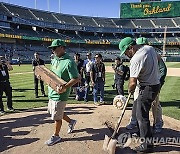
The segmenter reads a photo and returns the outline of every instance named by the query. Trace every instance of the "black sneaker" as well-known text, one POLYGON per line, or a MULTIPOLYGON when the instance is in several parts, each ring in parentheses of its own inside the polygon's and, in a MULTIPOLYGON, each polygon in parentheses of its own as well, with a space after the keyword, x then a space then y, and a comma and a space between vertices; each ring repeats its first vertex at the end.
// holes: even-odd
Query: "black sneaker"
POLYGON ((153 149, 154 147, 154 145, 152 144, 148 144, 147 147, 149 149, 153 149))
POLYGON ((141 154, 139 153, 144 153, 153 152, 153 146, 154 148, 153 144, 149 144, 143 143, 142 144, 134 148, 136 149, 134 149, 137 153, 141 154))
POLYGON ((4 115, 5 113, 5 111, 4 110, 0 110, 0 115, 4 115))

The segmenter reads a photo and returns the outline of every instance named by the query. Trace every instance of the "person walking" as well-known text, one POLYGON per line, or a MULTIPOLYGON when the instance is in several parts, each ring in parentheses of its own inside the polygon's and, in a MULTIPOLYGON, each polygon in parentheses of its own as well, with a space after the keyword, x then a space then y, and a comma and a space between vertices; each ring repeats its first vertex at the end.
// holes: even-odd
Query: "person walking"
MULTIPOLYGON (((44 82, 43 81, 38 79, 35 74, 34 72, 34 83, 35 93, 35 97, 38 98, 39 97, 38 94, 38 81, 40 81, 41 91, 43 96, 46 97, 45 91, 44 88, 44 82)), ((32 61, 33 71, 35 71, 35 66, 41 65, 45 65, 44 60, 40 59, 40 56, 38 52, 35 52, 34 55, 34 60, 32 61)))
POLYGON ((95 57, 95 63, 93 63, 92 68, 90 74, 91 78, 91 82, 93 89, 93 95, 94 103, 95 105, 99 105, 104 104, 104 92, 105 76, 105 66, 103 62, 102 61, 102 55, 100 54, 96 54, 95 57), (98 103, 98 99, 97 94, 98 96, 98 90, 100 93, 100 103, 98 103))
POLYGON ((4 114, 5 113, 4 108, 3 102, 2 100, 3 92, 5 92, 7 99, 7 110, 12 111, 14 111, 14 109, 12 105, 12 88, 10 84, 9 77, 9 71, 13 70, 13 68, 10 64, 5 58, 4 56, 0 56, 0 114, 4 114))
POLYGON ((138 146, 135 149, 136 152, 145 152, 150 151, 153 147, 152 143, 147 141, 149 141, 152 139, 152 134, 151 130, 149 117, 149 113, 151 106, 152 103, 155 99, 156 98, 160 88, 159 74, 158 67, 158 60, 159 58, 155 50, 152 46, 146 45, 137 45, 135 39, 134 41, 131 37, 127 37, 123 39, 122 39, 120 43, 119 42, 119 47, 121 54, 120 53, 121 57, 124 54, 130 58, 131 58, 130 63, 130 77, 128 87, 128 91, 129 93, 133 93, 138 83, 139 87, 139 94, 137 98, 134 102, 134 104, 136 107, 136 116, 138 123, 138 133, 140 137, 141 138, 142 138, 144 142, 143 142, 138 146))
POLYGON ((64 113, 67 101, 71 91, 71 87, 79 81, 79 76, 77 68, 77 66, 74 61, 65 51, 65 49, 66 45, 64 41, 60 39, 55 39, 57 40, 52 41, 51 46, 49 46, 50 50, 51 48, 54 54, 54 57, 51 62, 51 71, 53 72, 62 79, 67 82, 66 84, 61 86, 62 87, 57 87, 57 92, 50 87, 48 87, 48 96, 49 100, 48 107, 48 111, 51 115, 52 120, 54 120, 55 124, 55 129, 54 134, 50 137, 51 138, 44 143, 49 146, 50 146, 60 142, 61 138, 59 135, 61 129, 62 123, 62 119, 68 122, 68 131, 66 132, 70 133, 72 132, 76 123, 76 120, 71 119, 64 113))

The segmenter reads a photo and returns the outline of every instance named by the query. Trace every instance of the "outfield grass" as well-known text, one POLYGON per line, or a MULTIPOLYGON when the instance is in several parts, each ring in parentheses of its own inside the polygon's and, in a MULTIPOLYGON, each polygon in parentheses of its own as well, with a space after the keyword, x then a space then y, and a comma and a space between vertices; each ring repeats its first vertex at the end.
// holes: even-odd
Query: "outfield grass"
POLYGON ((180 62, 166 62, 166 66, 170 68, 180 68, 180 62))
MULTIPOLYGON (((46 97, 35 98, 34 95, 34 86, 33 79, 32 66, 30 65, 24 65, 18 66, 14 65, 14 70, 10 72, 10 81, 13 88, 13 100, 14 108, 21 110, 26 109, 38 107, 47 106, 48 98, 46 97)), ((179 90, 180 84, 180 77, 166 77, 166 82, 161 91, 160 98, 163 109, 163 114, 180 120, 180 94, 179 90)), ((112 89, 113 79, 113 73, 106 73, 105 95, 105 102, 109 104, 111 103, 113 99, 116 94, 116 90, 112 89)), ((68 102, 69 103, 85 103, 82 101, 77 101, 73 98, 75 97, 72 93, 68 102)), ((126 80, 125 85, 125 94, 127 97, 127 84, 128 82, 126 80)), ((47 95, 47 86, 45 86, 46 93, 47 95)), ((5 103, 6 99, 4 96, 3 100, 5 103)), ((91 101, 87 102, 90 103, 94 103, 91 101)), ((92 101, 92 94, 90 97, 92 101)), ((39 89, 39 94, 41 94, 40 90, 39 89)), ((3 104, 6 105, 6 103, 3 104)))
MULTIPOLYGON (((180 62, 165 62, 166 66, 170 68, 180 68, 180 62)), ((106 62, 106 64, 105 62, 106 66, 112 66, 113 62, 106 62)), ((124 65, 129 65, 129 63, 128 62, 124 62, 124 65)))

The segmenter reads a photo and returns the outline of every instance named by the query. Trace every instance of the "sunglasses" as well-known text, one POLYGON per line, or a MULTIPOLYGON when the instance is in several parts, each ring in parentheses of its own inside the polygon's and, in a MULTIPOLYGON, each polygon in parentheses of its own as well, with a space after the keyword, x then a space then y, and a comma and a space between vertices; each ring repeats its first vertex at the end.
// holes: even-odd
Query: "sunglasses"
POLYGON ((55 46, 57 47, 53 47, 52 50, 54 51, 59 47, 63 47, 65 50, 65 46, 55 46))
POLYGON ((53 47, 52 50, 55 51, 57 47, 53 47))

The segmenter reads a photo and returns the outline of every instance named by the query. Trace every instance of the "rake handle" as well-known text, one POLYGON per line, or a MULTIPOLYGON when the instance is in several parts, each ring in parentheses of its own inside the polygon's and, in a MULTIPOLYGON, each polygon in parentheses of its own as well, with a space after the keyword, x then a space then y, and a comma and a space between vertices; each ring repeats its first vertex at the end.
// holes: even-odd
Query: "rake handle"
POLYGON ((131 94, 130 92, 126 101, 122 111, 121 116, 120 116, 114 131, 111 137, 113 139, 116 135, 116 134, 121 122, 125 112, 126 108, 131 96, 131 94))

